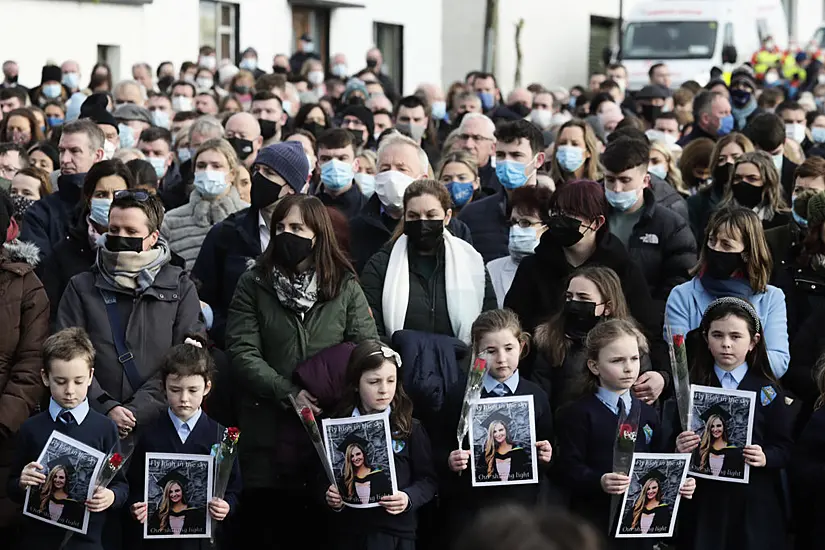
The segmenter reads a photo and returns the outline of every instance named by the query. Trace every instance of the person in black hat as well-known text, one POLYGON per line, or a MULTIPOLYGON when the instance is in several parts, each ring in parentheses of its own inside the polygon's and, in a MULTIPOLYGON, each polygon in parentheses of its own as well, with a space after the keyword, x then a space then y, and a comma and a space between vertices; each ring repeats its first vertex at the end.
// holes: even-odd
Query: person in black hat
POLYGON ((353 432, 337 445, 337 449, 344 454, 345 459, 343 467, 343 486, 341 490, 342 499, 350 504, 363 505, 376 503, 384 496, 393 495, 392 487, 387 472, 380 468, 374 468, 371 464, 368 451, 370 447, 367 441, 353 432))
POLYGON ((56 458, 48 463, 48 472, 46 482, 41 486, 39 498, 30 498, 28 510, 51 521, 78 529, 82 527, 85 509, 82 503, 71 498, 69 494, 69 487, 75 470, 68 457, 64 455, 56 458))
POLYGON ((315 59, 320 60, 317 53, 315 53, 315 45, 310 34, 304 33, 298 42, 297 51, 289 58, 290 69, 292 73, 296 75, 300 73, 305 62, 309 59, 315 59))
POLYGON ((32 104, 43 108, 48 101, 54 100, 58 100, 64 103, 68 97, 68 92, 61 83, 62 79, 62 72, 61 68, 55 65, 47 65, 42 68, 40 85, 30 90, 29 94, 32 104))
POLYGON ((374 137, 374 119, 373 114, 365 105, 349 105, 341 114, 342 120, 341 127, 350 131, 353 135, 356 141, 356 147, 363 147, 367 149, 376 149, 376 145, 374 137))
MULTIPOLYGON (((625 528, 623 532, 628 533, 643 534, 668 533, 672 515, 672 509, 669 504, 662 502, 664 494, 663 489, 664 484, 667 480, 665 476, 658 468, 654 468, 640 479, 641 490, 630 512, 631 515, 629 529, 625 528)), ((627 525, 626 521, 623 525, 627 525)))
POLYGON ((189 535, 206 534, 206 518, 203 509, 197 508, 190 508, 187 490, 189 489, 189 480, 180 470, 172 470, 163 476, 156 484, 162 488, 162 496, 157 509, 149 520, 147 534, 152 536, 163 535, 189 535))
POLYGON ((635 99, 638 115, 646 122, 648 127, 652 127, 656 118, 661 112, 671 94, 670 90, 661 86, 655 85, 649 85, 644 87, 636 94, 635 99))
POLYGON ((730 413, 719 404, 715 404, 702 413, 700 417, 705 423, 704 431, 698 450, 699 468, 700 472, 716 476, 739 478, 744 478, 744 468, 743 449, 729 444, 729 436, 728 427, 731 417, 730 413))
POLYGON ((755 117, 764 112, 764 110, 758 107, 756 95, 757 85, 752 70, 748 67, 744 65, 732 72, 730 83, 730 98, 732 115, 734 116, 736 129, 740 131, 755 117))
POLYGON ((103 146, 104 152, 104 160, 110 160, 120 145, 119 130, 117 121, 110 111, 108 110, 109 98, 108 94, 101 92, 93 94, 86 99, 81 106, 79 119, 87 118, 95 122, 100 130, 104 133, 105 139, 103 146))
POLYGON ((487 429, 487 437, 483 447, 483 453, 478 457, 476 469, 476 481, 481 482, 490 482, 526 480, 532 477, 532 468, 530 455, 524 447, 518 445, 513 441, 510 427, 512 423, 511 418, 496 410, 482 422, 482 426, 487 429))

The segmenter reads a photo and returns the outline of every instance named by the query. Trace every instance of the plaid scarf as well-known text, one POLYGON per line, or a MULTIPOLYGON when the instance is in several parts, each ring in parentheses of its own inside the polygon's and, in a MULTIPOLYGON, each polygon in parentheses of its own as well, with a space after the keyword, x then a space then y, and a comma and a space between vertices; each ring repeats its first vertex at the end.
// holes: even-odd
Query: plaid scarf
POLYGON ((283 306, 294 311, 303 317, 304 314, 311 309, 318 299, 316 270, 312 268, 298 274, 294 278, 285 274, 276 267, 273 270, 273 285, 279 300, 283 306))
POLYGON ((139 253, 135 252, 113 252, 107 249, 105 245, 106 236, 102 235, 96 261, 96 265, 102 276, 108 283, 119 288, 134 291, 139 294, 143 292, 151 286, 160 270, 170 261, 171 257, 168 245, 164 239, 160 238, 151 250, 139 253))

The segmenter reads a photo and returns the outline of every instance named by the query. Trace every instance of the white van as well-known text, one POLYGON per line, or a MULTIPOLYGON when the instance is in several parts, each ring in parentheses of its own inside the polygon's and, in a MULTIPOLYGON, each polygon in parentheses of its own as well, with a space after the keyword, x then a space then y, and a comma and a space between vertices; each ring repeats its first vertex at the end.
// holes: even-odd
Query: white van
POLYGON ((662 62, 666 63, 672 76, 673 87, 687 80, 695 80, 703 85, 709 81, 711 68, 738 65, 750 60, 754 53, 759 50, 765 37, 772 36, 777 47, 784 51, 788 44, 788 24, 781 0, 661 0, 637 4, 626 19, 620 61, 627 67, 630 90, 637 90, 649 83, 648 72, 652 65, 662 62))

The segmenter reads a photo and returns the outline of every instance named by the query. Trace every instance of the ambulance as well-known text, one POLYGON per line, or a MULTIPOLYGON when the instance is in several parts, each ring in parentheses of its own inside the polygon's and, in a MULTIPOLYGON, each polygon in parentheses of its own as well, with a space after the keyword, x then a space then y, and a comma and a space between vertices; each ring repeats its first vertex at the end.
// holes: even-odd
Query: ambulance
POLYGON ((688 80, 694 80, 704 85, 708 82, 712 67, 729 70, 750 60, 754 53, 760 49, 764 38, 770 35, 781 52, 787 48, 789 39, 787 19, 781 0, 661 0, 636 4, 625 21, 620 57, 628 72, 628 88, 634 92, 649 83, 648 70, 656 63, 667 63, 674 88, 688 80))

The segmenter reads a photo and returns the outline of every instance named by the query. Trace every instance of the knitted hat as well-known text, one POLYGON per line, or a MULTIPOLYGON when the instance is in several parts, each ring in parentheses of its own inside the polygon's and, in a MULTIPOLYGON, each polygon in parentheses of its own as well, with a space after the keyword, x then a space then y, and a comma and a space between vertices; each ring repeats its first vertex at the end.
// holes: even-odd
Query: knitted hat
POLYGON ((825 222, 825 192, 821 192, 810 198, 808 202, 807 219, 809 227, 815 226, 824 222, 825 222))
POLYGON ((0 191, 0 244, 5 243, 6 241, 7 231, 10 224, 13 213, 13 204, 10 195, 4 191, 0 191))
POLYGON ((124 104, 117 107, 114 113, 114 118, 119 121, 140 121, 152 125, 153 121, 151 113, 146 109, 137 105, 131 104, 124 104))
POLYGON ((733 72, 731 76, 730 85, 731 88, 738 84, 744 84, 753 91, 757 90, 757 85, 751 70, 745 67, 740 67, 733 72))
POLYGON ((345 90, 340 101, 344 104, 346 104, 350 96, 353 91, 360 91, 363 95, 365 99, 369 97, 369 94, 367 90, 366 85, 363 81, 357 78, 352 78, 347 82, 345 90))
POLYGON ((41 80, 41 84, 50 81, 61 82, 62 78, 62 72, 61 68, 55 65, 46 65, 42 67, 41 80))
POLYGON ((372 111, 364 105, 351 105, 346 107, 341 114, 342 119, 347 116, 353 116, 357 118, 367 127, 368 135, 373 137, 374 129, 374 117, 372 111))
POLYGON ((87 118, 98 124, 102 124, 109 125, 117 129, 118 125, 116 120, 112 114, 107 110, 108 104, 108 94, 101 92, 92 94, 81 104, 79 119, 87 118))
POLYGON ((795 195, 792 206, 793 211, 799 216, 807 220, 808 210, 808 205, 811 199, 819 193, 815 190, 811 189, 807 189, 795 195))
POLYGON ((260 149, 255 160, 255 164, 261 164, 273 170, 281 176, 296 193, 300 193, 306 184, 309 173, 309 162, 301 144, 297 142, 281 142, 260 149))

